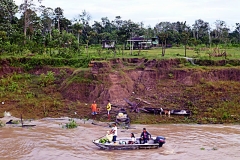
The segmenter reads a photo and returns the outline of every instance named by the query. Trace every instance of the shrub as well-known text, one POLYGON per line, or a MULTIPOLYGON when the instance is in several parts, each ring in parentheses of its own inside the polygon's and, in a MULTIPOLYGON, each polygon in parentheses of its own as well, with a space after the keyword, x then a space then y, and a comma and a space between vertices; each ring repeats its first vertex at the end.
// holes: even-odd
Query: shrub
POLYGON ((232 67, 232 65, 231 64, 227 64, 224 66, 228 67, 232 67))
POLYGON ((11 82, 10 86, 9 84, 8 87, 8 91, 15 92, 18 88, 19 90, 19 87, 17 83, 15 82, 11 82))
POLYGON ((48 71, 47 74, 44 74, 44 73, 40 75, 40 85, 44 87, 47 87, 45 86, 49 85, 53 83, 55 79, 54 74, 52 71, 48 71))
POLYGON ((224 112, 222 116, 222 119, 226 120, 227 119, 231 116, 226 112, 224 112))
POLYGON ((72 120, 74 119, 69 119, 69 123, 66 123, 65 127, 68 129, 77 128, 78 125, 77 125, 76 121, 72 120))

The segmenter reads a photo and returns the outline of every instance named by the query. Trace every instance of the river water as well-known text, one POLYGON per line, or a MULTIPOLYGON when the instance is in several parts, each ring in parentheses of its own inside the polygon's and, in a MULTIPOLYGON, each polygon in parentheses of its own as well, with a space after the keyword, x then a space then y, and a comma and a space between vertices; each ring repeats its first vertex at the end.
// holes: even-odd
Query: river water
MULTIPOLYGON (((7 125, 0 129, 0 160, 66 160, 77 160, 81 159, 88 160, 102 160, 138 159, 153 160, 157 159, 166 160, 240 160, 240 125, 199 125, 195 124, 189 125, 184 124, 144 125, 131 125, 132 129, 127 130, 121 129, 118 130, 118 136, 130 136, 131 132, 135 133, 135 137, 140 136, 143 126, 154 136, 160 135, 166 137, 166 143, 163 147, 158 149, 144 150, 111 151, 101 150, 91 142, 92 140, 103 136, 109 128, 103 123, 97 123, 100 125, 95 125, 91 124, 91 120, 84 122, 81 120, 76 120, 79 125, 76 129, 66 129, 62 128, 62 125, 68 122, 68 118, 56 119, 48 118, 44 119, 32 121, 25 121, 24 123, 37 125, 34 127, 25 127, 23 128, 18 125, 7 125)), ((8 121, 12 117, 0 119, 4 122, 8 121)))

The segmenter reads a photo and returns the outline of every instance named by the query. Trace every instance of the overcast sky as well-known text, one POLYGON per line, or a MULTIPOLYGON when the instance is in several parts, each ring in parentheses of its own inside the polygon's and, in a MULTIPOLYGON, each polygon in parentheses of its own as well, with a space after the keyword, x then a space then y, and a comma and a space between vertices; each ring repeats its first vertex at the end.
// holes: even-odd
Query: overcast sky
MULTIPOLYGON (((232 28, 238 21, 240 24, 239 14, 240 16, 240 0, 177 0, 43 0, 42 5, 53 8, 59 7, 64 10, 64 16, 70 20, 71 20, 79 14, 81 14, 83 10, 86 10, 91 16, 92 21, 101 21, 101 17, 107 17, 110 21, 115 19, 116 16, 121 16, 123 20, 131 20, 136 23, 139 22, 143 22, 145 26, 149 26, 154 27, 158 23, 163 21, 174 22, 178 21, 182 22, 186 21, 188 25, 192 26, 197 19, 201 19, 213 26, 216 20, 221 20, 226 22, 228 27, 232 28)), ((21 4, 23 0, 15 0, 17 5, 21 4)))

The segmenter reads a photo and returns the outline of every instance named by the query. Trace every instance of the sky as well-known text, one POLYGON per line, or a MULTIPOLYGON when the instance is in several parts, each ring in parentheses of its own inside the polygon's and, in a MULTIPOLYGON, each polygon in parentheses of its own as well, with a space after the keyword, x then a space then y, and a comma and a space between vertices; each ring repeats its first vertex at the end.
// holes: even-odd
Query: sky
MULTIPOLYGON (((54 9, 58 7, 62 8, 64 11, 64 16, 70 20, 77 17, 77 15, 81 14, 83 10, 90 14, 92 23, 95 21, 101 21, 101 17, 107 17, 110 21, 114 20, 116 16, 121 16, 122 20, 131 20, 136 23, 143 22, 145 27, 149 26, 154 27, 157 23, 162 22, 175 22, 179 21, 182 22, 186 21, 186 23, 190 26, 194 25, 195 20, 201 19, 206 22, 208 22, 214 28, 216 20, 220 20, 225 21, 228 27, 232 29, 235 25, 235 23, 240 23, 239 17, 240 13, 239 9, 240 7, 240 0, 176 0, 42 0, 42 4, 46 7, 50 7, 54 9)), ((15 0, 15 4, 19 5, 24 1, 22 0, 15 0)))

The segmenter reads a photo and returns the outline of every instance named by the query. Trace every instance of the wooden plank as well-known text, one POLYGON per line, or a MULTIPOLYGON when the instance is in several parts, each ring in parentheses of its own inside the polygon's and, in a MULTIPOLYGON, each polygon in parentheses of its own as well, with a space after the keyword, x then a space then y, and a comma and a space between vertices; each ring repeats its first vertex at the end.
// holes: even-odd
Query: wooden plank
POLYGON ((136 98, 136 99, 141 101, 145 103, 150 105, 151 103, 148 102, 140 98, 136 98))

